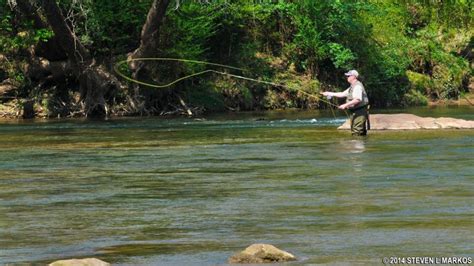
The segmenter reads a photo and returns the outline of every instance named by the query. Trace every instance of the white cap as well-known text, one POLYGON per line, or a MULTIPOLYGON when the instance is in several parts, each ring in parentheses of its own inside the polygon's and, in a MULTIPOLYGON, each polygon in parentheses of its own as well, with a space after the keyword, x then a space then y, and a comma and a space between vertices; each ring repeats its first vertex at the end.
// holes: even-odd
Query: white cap
POLYGON ((346 73, 344 74, 347 76, 355 76, 357 78, 359 75, 358 71, 354 70, 351 70, 346 73))

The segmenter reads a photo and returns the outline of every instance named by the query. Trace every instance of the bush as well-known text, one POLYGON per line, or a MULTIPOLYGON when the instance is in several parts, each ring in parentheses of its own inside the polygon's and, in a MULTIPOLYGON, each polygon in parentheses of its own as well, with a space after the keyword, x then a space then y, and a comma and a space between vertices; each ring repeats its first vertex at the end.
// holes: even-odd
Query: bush
POLYGON ((422 74, 408 70, 406 72, 410 85, 410 88, 415 91, 417 91, 423 93, 429 93, 433 87, 433 83, 431 79, 428 75, 422 74))
POLYGON ((428 98, 419 91, 412 89, 407 93, 403 96, 403 98, 402 103, 406 106, 424 106, 428 104, 428 98))

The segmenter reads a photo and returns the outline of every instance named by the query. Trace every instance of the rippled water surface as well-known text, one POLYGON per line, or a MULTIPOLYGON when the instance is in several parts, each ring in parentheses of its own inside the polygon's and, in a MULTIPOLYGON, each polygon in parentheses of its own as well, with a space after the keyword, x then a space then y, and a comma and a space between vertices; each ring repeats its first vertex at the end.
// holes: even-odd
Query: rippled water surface
MULTIPOLYGON (((335 130, 345 119, 315 112, 275 112, 205 117, 201 119, 128 118, 103 121, 63 120, 15 122, 0 121, 0 263, 38 262, 43 263, 65 258, 95 257, 117 264, 188 265, 222 265, 235 252, 257 242, 270 243, 295 254, 300 260, 293 265, 325 263, 367 263, 380 264, 382 258, 392 256, 474 256, 474 130, 371 132, 368 138, 351 138, 348 132, 335 130)), ((407 110, 426 116, 449 116, 474 120, 474 108, 407 110)))

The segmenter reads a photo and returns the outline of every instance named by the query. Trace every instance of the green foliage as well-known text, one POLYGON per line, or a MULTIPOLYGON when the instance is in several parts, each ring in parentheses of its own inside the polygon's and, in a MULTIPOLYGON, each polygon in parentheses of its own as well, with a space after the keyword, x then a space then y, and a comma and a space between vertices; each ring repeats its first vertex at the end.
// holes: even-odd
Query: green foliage
POLYGON ((0 1, 0 18, 0 51, 8 55, 12 55, 20 53, 23 50, 42 41, 46 41, 53 36, 53 32, 49 29, 34 29, 32 21, 23 20, 19 21, 15 16, 14 12, 7 7, 5 0, 0 1))
MULTIPOLYGON (((414 1, 355 1, 345 0, 321 1, 303 0, 301 1, 281 1, 254 3, 243 1, 237 1, 223 5, 214 5, 215 10, 212 14, 215 27, 211 35, 206 36, 207 40, 204 47, 208 47, 207 53, 202 53, 208 60, 236 65, 249 69, 252 76, 267 80, 285 83, 290 86, 302 88, 301 77, 311 76, 319 83, 344 88, 348 86, 342 74, 348 69, 357 68, 361 74, 372 103, 377 106, 408 104, 424 104, 424 98, 420 97, 419 92, 433 98, 446 97, 454 97, 463 91, 463 81, 471 74, 468 63, 457 54, 466 47, 472 35, 472 5, 464 1, 457 4, 448 4, 432 3, 428 5, 414 1), (457 10, 461 18, 451 23, 446 18, 454 13, 449 10, 457 10), (462 33, 458 32, 459 27, 463 28, 462 33), (415 78, 424 77, 422 81, 415 78)), ((266 87, 264 91, 267 96, 264 104, 265 108, 281 108, 299 105, 292 102, 293 94, 266 87)), ((260 94, 253 92, 254 97, 260 94)))
POLYGON ((419 91, 413 89, 404 95, 402 102, 403 105, 408 106, 424 106, 428 104, 428 98, 419 91))
POLYGON ((427 89, 429 92, 429 89, 433 87, 433 83, 431 79, 428 75, 422 74, 408 70, 406 73, 410 84, 410 88, 413 90, 423 93, 427 92, 427 89))
POLYGON ((353 68, 353 62, 354 62, 356 58, 350 49, 344 47, 340 44, 336 43, 330 43, 328 44, 329 48, 329 52, 331 56, 331 59, 333 63, 336 68, 353 68))
POLYGON ((53 31, 49 29, 36 29, 34 38, 35 42, 39 42, 40 41, 45 42, 52 38, 54 35, 53 31))
POLYGON ((118 0, 114 1, 102 0, 84 0, 80 1, 72 0, 60 1, 63 12, 70 15, 69 19, 73 27, 75 32, 80 38, 81 42, 89 48, 94 55, 102 56, 119 53, 125 53, 135 48, 139 43, 140 34, 141 28, 146 18, 147 12, 152 2, 151 0, 138 1, 118 0))
POLYGON ((253 96, 251 90, 243 83, 227 77, 221 77, 216 80, 213 87, 214 91, 222 96, 223 103, 226 108, 233 111, 248 110, 252 109, 253 105, 253 96))
POLYGON ((207 111, 215 112, 216 111, 225 111, 226 109, 224 98, 221 92, 215 89, 214 86, 215 86, 214 82, 205 82, 202 86, 198 87, 194 87, 186 91, 188 103, 195 106, 201 106, 207 111))
POLYGON ((48 40, 54 35, 50 29, 34 29, 33 22, 25 19, 20 20, 17 13, 12 10, 5 0, 0 0, 0 82, 6 79, 18 89, 12 93, 16 96, 21 97, 28 96, 31 84, 29 78, 25 75, 24 70, 25 63, 29 58, 29 54, 25 52, 29 47, 48 40))
MULTIPOLYGON (((215 14, 213 14, 213 10, 194 3, 183 5, 177 10, 172 10, 168 13, 167 22, 163 28, 161 38, 161 48, 165 56, 187 59, 199 60, 206 59, 206 54, 209 49, 206 45, 210 37, 214 34, 216 27, 214 20, 215 14)), ((202 65, 188 64, 186 67, 190 70, 198 70, 202 69, 202 65)))
POLYGON ((468 61, 455 54, 460 51, 460 47, 465 47, 468 43, 468 38, 461 35, 457 42, 452 40, 449 45, 443 45, 440 39, 444 38, 445 35, 451 35, 450 31, 445 32, 436 23, 432 23, 416 32, 415 39, 410 40, 412 45, 407 49, 412 60, 408 69, 429 76, 431 82, 429 87, 426 87, 426 91, 429 96, 435 99, 441 99, 456 98, 464 90, 463 85, 463 80, 468 78, 471 73, 468 61))
MULTIPOLYGON (((300 91, 317 94, 322 86, 343 89, 348 86, 343 72, 355 68, 360 72, 373 106, 381 106, 426 104, 427 100, 455 98, 467 90, 466 83, 472 76, 472 42, 474 34, 472 1, 462 0, 457 1, 339 0, 318 1, 312 0, 288 1, 189 1, 179 1, 179 7, 175 8, 176 1, 171 3, 159 35, 159 47, 155 56, 200 60, 236 66, 245 70, 236 74, 287 85, 289 90, 251 82, 244 82, 211 74, 197 77, 179 84, 172 89, 192 104, 205 106, 209 110, 246 110, 258 108, 319 107, 318 102, 300 91)), ((63 0, 59 2, 74 31, 95 57, 102 59, 121 58, 138 46, 141 29, 152 1, 63 0)), ((7 7, 6 0, 0 0, 0 53, 16 64, 1 64, 0 75, 14 78, 23 83, 27 83, 27 78, 22 76, 20 66, 27 48, 52 37, 51 29, 34 29, 31 21, 19 18, 7 7)), ((164 83, 209 68, 203 65, 187 63, 149 63, 149 82, 164 83)), ((169 100, 170 93, 143 89, 160 104, 169 100)), ((214 68, 221 71, 231 71, 220 68, 214 68)))

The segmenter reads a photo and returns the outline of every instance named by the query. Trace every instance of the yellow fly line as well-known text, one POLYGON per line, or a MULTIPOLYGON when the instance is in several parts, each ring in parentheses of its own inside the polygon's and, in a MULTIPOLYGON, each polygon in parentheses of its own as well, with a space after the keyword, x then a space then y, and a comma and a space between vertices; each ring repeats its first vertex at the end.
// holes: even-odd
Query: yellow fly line
MULTIPOLYGON (((226 65, 201 61, 185 59, 169 58, 136 58, 132 59, 128 59, 120 61, 114 65, 114 71, 124 79, 134 83, 153 88, 166 88, 186 79, 201 75, 208 73, 213 73, 217 74, 224 75, 235 78, 269 85, 277 87, 283 88, 290 91, 297 91, 305 95, 316 99, 326 103, 337 108, 337 105, 317 95, 309 93, 301 89, 293 88, 286 85, 247 77, 210 69, 198 72, 188 75, 184 76, 173 81, 169 83, 160 85, 156 84, 149 83, 134 79, 126 75, 120 71, 120 67, 125 64, 135 61, 172 61, 198 64, 221 67, 236 70, 243 72, 244 69, 226 65)), ((346 116, 349 116, 345 109, 346 116)), ((334 111, 330 108, 334 115, 335 117, 334 111)))

